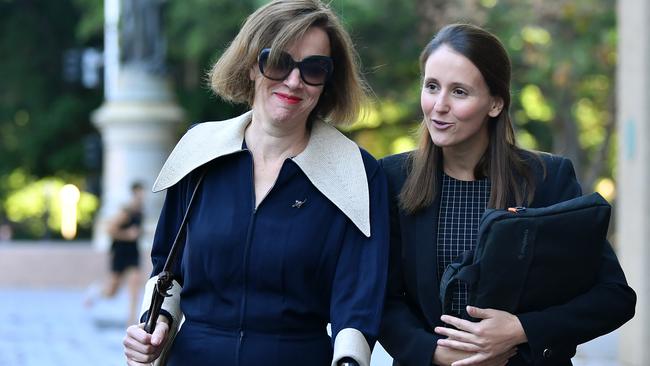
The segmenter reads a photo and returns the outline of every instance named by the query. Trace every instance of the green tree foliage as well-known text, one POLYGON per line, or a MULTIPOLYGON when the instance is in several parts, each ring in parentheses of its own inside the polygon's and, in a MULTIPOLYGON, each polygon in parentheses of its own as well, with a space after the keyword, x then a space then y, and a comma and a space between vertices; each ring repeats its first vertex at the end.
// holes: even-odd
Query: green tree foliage
POLYGON ((362 146, 378 157, 414 148, 413 130, 420 118, 419 105, 419 74, 418 55, 425 42, 417 36, 418 11, 416 2, 396 0, 340 0, 332 2, 332 6, 341 16, 356 43, 365 77, 374 91, 364 119, 360 120, 348 129, 347 133, 362 146))
MULTIPOLYGON (((71 1, 5 0, 0 2, 0 57, 0 135, 0 222, 7 218, 7 204, 10 193, 25 187, 11 187, 9 176, 19 168, 35 179, 48 176, 73 176, 77 183, 85 183, 78 178, 89 174, 90 170, 84 162, 84 138, 95 131, 89 122, 89 113, 101 103, 101 92, 97 90, 87 90, 75 85, 64 82, 62 72, 64 51, 83 46, 101 45, 101 38, 87 38, 85 43, 81 43, 76 34, 79 21, 84 15, 71 1)), ((29 235, 18 227, 17 236, 29 235)))
MULTIPOLYGON (((70 176, 65 180, 60 177, 51 177, 40 179, 26 176, 20 168, 9 175, 7 182, 12 189, 4 204, 4 209, 8 219, 13 222, 18 237, 27 237, 31 235, 39 237, 48 236, 60 238, 57 232, 61 230, 62 203, 61 190, 66 181, 70 182, 70 176)), ((97 197, 87 192, 82 192, 77 206, 77 214, 78 229, 82 236, 88 236, 92 227, 92 218, 99 205, 99 201, 97 197)))
POLYGON ((76 24, 81 15, 70 2, 28 1, 0 1, 0 52, 3 56, 0 60, 0 155, 0 175, 5 175, 19 166, 38 176, 52 175, 61 172, 85 173, 85 169, 82 161, 83 137, 94 130, 89 122, 89 113, 101 102, 101 93, 97 90, 88 91, 77 86, 66 84, 62 78, 63 51, 80 46, 75 39, 76 24))
POLYGON ((616 42, 616 17, 614 0, 571 1, 567 0, 548 2, 533 0, 499 0, 491 10, 488 23, 506 43, 514 61, 514 117, 524 139, 533 147, 562 154, 571 158, 586 189, 591 189, 599 177, 611 177, 615 156, 611 148, 614 141, 616 42))
POLYGON ((170 1, 166 10, 166 28, 168 43, 168 57, 171 76, 174 80, 179 101, 187 112, 189 123, 228 118, 234 114, 244 111, 243 106, 228 105, 214 96, 210 90, 207 75, 211 65, 225 49, 237 33, 246 16, 259 6, 261 2, 252 0, 228 1, 196 0, 170 1))

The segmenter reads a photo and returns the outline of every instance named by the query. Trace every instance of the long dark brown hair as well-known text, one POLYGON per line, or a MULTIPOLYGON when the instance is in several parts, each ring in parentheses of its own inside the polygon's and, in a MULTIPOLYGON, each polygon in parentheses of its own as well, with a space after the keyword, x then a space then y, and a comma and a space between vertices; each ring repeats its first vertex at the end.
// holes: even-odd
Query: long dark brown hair
MULTIPOLYGON (((503 208, 514 204, 518 205, 529 204, 534 194, 535 186, 531 171, 523 156, 523 150, 516 146, 515 136, 509 112, 511 100, 510 95, 511 61, 503 45, 493 34, 477 26, 466 24, 451 24, 441 29, 422 51, 419 61, 422 74, 427 60, 431 54, 441 46, 446 45, 472 62, 480 72, 486 83, 492 96, 500 97, 503 101, 503 109, 497 117, 490 117, 488 123, 489 145, 485 152, 474 169, 474 175, 477 179, 488 177, 492 183, 488 207, 503 208)), ((409 172, 399 197, 401 209, 408 213, 414 213, 430 205, 438 192, 438 172, 442 167, 442 149, 434 145, 429 135, 425 121, 420 127, 419 147, 409 155, 409 172)))

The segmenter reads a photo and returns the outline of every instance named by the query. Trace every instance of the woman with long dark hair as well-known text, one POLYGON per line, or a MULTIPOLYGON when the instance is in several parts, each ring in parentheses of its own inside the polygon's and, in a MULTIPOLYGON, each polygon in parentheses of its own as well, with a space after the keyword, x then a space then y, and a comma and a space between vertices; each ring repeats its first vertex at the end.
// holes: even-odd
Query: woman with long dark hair
POLYGON ((477 308, 468 303, 468 288, 462 283, 454 283, 450 314, 443 314, 438 296, 441 274, 460 254, 475 247, 480 219, 486 208, 504 208, 516 206, 544 207, 579 196, 582 191, 570 160, 558 156, 524 150, 516 145, 512 123, 509 115, 511 64, 505 48, 494 35, 476 26, 461 24, 445 26, 422 51, 420 59, 422 74, 421 106, 424 115, 419 146, 415 151, 388 157, 380 161, 388 177, 391 197, 391 248, 387 296, 379 340, 400 366, 450 365, 485 365, 524 364, 569 365, 577 345, 612 331, 634 315, 635 297, 609 244, 603 245, 597 281, 590 290, 564 303, 540 311, 512 314, 501 310, 477 308), (467 321, 468 316, 481 321, 467 321))

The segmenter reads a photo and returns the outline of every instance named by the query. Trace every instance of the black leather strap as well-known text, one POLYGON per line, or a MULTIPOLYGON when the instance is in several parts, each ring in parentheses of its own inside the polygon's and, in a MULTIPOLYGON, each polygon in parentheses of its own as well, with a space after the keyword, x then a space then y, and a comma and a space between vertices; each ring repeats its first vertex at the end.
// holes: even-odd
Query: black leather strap
POLYGON ((144 328, 146 332, 150 334, 154 331, 157 320, 160 314, 161 308, 165 297, 172 296, 168 292, 171 288, 173 284, 174 276, 172 269, 177 260, 178 254, 182 249, 182 245, 180 239, 184 233, 187 223, 188 216, 198 189, 205 175, 205 169, 203 169, 198 179, 191 196, 180 226, 178 230, 162 271, 158 275, 158 279, 154 290, 152 294, 152 298, 148 314, 149 315, 144 328))

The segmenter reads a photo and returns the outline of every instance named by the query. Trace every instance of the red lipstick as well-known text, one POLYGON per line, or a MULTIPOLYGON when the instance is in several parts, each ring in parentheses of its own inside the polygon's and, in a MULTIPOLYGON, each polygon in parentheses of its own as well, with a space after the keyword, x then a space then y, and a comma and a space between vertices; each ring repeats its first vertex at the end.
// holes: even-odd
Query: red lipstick
POLYGON ((289 95, 287 94, 277 92, 275 93, 277 97, 289 104, 295 104, 299 103, 302 99, 298 97, 289 95))

